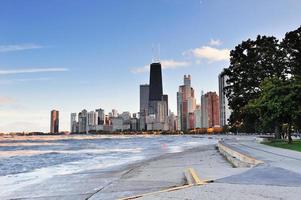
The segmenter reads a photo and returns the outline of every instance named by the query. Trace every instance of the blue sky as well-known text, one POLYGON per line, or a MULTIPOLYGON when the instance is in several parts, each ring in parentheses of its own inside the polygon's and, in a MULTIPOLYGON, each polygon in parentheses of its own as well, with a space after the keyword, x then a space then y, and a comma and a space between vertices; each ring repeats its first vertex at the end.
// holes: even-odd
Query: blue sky
POLYGON ((102 107, 108 112, 113 108, 119 111, 137 112, 139 108, 139 84, 148 83, 149 74, 145 66, 151 63, 153 55, 152 46, 160 43, 160 59, 163 65, 163 78, 164 90, 169 96, 171 110, 176 112, 176 93, 185 73, 192 75, 192 84, 196 91, 198 103, 201 90, 208 91, 217 91, 217 77, 221 70, 228 65, 228 52, 244 39, 255 38, 257 34, 274 35, 281 39, 286 32, 298 28, 301 24, 301 2, 297 0, 146 0, 48 0, 0 0, 0 132, 19 131, 49 131, 50 109, 60 109, 60 124, 61 130, 69 130, 69 117, 71 112, 78 112, 84 108, 91 110, 102 107))

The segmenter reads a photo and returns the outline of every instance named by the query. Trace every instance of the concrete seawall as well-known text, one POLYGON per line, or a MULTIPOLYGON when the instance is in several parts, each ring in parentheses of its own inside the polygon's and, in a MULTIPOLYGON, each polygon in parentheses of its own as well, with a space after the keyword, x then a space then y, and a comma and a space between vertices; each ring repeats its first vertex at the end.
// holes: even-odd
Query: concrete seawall
POLYGON ((255 166, 259 164, 263 164, 264 162, 248 155, 241 152, 232 147, 231 147, 224 142, 223 141, 219 141, 217 145, 218 148, 220 152, 233 166, 238 167, 251 167, 255 166))

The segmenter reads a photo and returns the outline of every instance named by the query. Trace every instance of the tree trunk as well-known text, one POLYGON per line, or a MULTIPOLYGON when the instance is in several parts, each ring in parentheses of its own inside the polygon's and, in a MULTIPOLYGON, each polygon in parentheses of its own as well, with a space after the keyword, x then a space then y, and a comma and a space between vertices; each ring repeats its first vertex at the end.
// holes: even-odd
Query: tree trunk
POLYGON ((275 139, 281 139, 281 134, 279 129, 280 129, 278 122, 275 126, 275 139))
POLYGON ((291 144, 292 143, 291 130, 291 125, 289 122, 288 128, 288 132, 287 137, 288 135, 288 143, 291 144))

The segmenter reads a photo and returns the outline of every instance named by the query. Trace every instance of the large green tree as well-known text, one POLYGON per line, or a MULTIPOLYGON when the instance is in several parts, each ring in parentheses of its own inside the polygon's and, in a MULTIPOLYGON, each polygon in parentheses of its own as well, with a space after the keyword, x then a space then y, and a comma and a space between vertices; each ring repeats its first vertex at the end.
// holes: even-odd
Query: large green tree
MULTIPOLYGON (((252 113, 256 113, 259 117, 260 122, 263 127, 269 127, 274 124, 281 125, 281 127, 286 127, 286 130, 281 130, 287 133, 289 143, 293 142, 291 136, 292 127, 298 128, 300 126, 301 112, 301 82, 299 78, 292 77, 286 80, 275 78, 266 79, 260 86, 261 92, 257 98, 253 100, 249 101, 248 105, 245 106, 245 109, 252 113)), ((276 139, 280 137, 280 135, 276 135, 276 139)))
POLYGON ((281 46, 283 51, 285 55, 284 60, 288 70, 294 76, 301 76, 301 28, 300 26, 297 30, 286 33, 285 37, 281 43, 281 46))
POLYGON ((283 63, 283 52, 281 49, 279 41, 274 37, 259 36, 254 40, 247 40, 236 46, 235 49, 230 52, 230 64, 229 68, 225 69, 223 73, 228 77, 228 86, 224 89, 229 102, 229 106, 232 110, 229 122, 230 126, 239 128, 239 131, 252 132, 257 131, 255 130, 258 117, 256 114, 248 112, 249 111, 243 108, 248 104, 249 101, 257 98, 260 94, 261 90, 260 85, 265 78, 277 77, 281 79, 285 79, 285 67, 283 63))

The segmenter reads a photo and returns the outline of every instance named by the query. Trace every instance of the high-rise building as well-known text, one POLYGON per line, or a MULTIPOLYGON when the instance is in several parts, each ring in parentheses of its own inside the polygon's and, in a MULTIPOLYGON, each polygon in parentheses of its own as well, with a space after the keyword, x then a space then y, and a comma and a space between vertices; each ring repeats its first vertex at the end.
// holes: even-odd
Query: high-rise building
POLYGON ((88 131, 95 130, 96 130, 97 120, 98 122, 97 117, 97 113, 95 111, 91 111, 89 112, 88 113, 88 117, 87 115, 88 121, 87 120, 88 128, 87 126, 88 130, 88 131))
POLYGON ((139 127, 138 119, 137 119, 136 115, 133 114, 133 118, 131 118, 130 126, 130 130, 135 131, 137 131, 139 127))
POLYGON ((196 105, 196 108, 194 112, 195 128, 201 128, 202 126, 202 116, 201 107, 200 105, 196 105))
POLYGON ((77 121, 76 117, 77 119, 77 114, 75 113, 71 113, 70 128, 70 132, 72 133, 76 133, 77 131, 78 124, 77 121))
POLYGON ((59 133, 59 111, 55 110, 52 110, 51 113, 50 129, 50 133, 59 133))
POLYGON ((191 86, 191 77, 190 75, 186 76, 185 74, 184 79, 184 85, 179 86, 179 90, 177 94, 177 105, 179 129, 182 130, 186 130, 193 129, 195 124, 194 113, 196 105, 196 100, 194 94, 194 90, 191 86))
POLYGON ((81 111, 78 115, 79 133, 88 133, 88 118, 87 109, 86 111, 85 109, 81 111))
POLYGON ((149 131, 150 130, 167 130, 168 128, 168 97, 167 95, 163 95, 162 73, 161 64, 159 63, 152 63, 150 66, 150 79, 149 90, 148 111, 148 116, 147 123, 151 123, 151 125, 147 125, 149 131))
POLYGON ((207 99, 206 99, 203 91, 201 91, 201 128, 208 128, 209 124, 208 123, 208 111, 206 107, 207 105, 207 99))
POLYGON ((140 85, 140 109, 139 126, 139 130, 145 130, 147 129, 146 124, 146 119, 148 114, 149 98, 149 85, 147 84, 143 84, 145 85, 140 85))
POLYGON ((97 115, 97 124, 99 125, 103 125, 104 124, 104 120, 105 116, 104 109, 98 108, 100 109, 96 109, 97 115))
POLYGON ((161 101, 162 99, 163 94, 162 73, 161 64, 159 63, 152 63, 150 66, 150 83, 149 88, 150 86, 149 93, 149 101, 161 101))
POLYGON ((177 126, 178 121, 177 123, 177 118, 174 113, 170 112, 170 115, 168 117, 168 122, 169 130, 171 131, 175 131, 178 129, 177 126))
POLYGON ((220 124, 222 127, 227 125, 228 124, 228 120, 230 116, 231 112, 231 111, 228 104, 228 100, 225 94, 224 88, 227 86, 227 82, 228 76, 225 75, 221 73, 218 78, 219 82, 219 94, 220 112, 220 124))
POLYGON ((219 99, 218 94, 217 96, 216 92, 208 92, 204 95, 202 95, 202 122, 203 120, 202 127, 204 128, 208 128, 220 126, 220 116, 219 99))
POLYGON ((112 109, 112 117, 118 117, 118 111, 116 109, 112 109))
POLYGON ((119 115, 119 117, 123 118, 123 119, 125 122, 130 121, 131 117, 131 113, 127 111, 124 112, 119 115))

